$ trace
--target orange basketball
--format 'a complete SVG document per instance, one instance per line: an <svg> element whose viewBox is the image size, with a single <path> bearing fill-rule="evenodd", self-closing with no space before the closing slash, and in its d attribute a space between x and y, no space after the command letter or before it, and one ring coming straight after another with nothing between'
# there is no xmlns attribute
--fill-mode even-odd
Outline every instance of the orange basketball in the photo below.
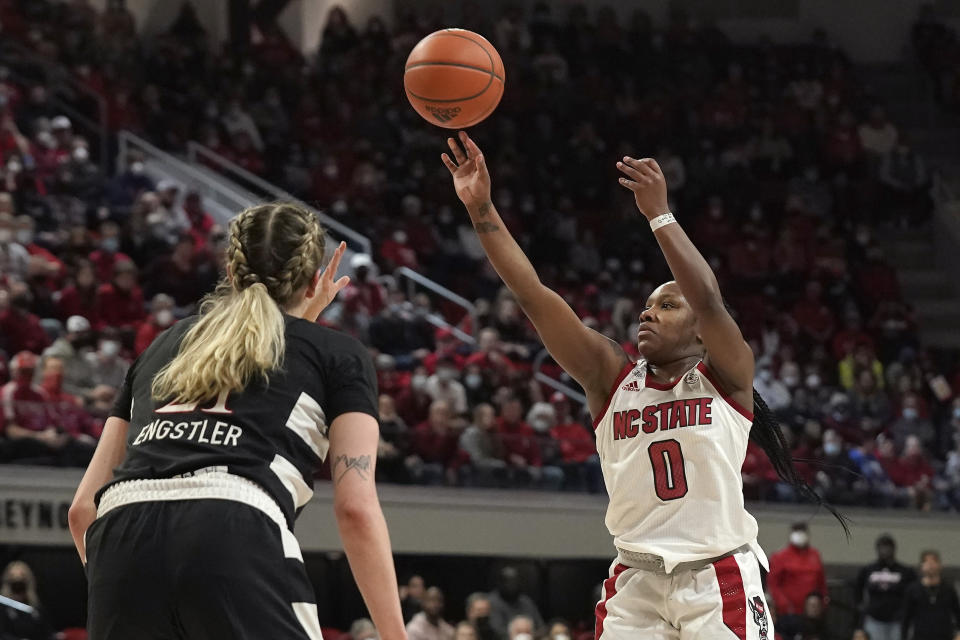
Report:
<svg viewBox="0 0 960 640"><path fill-rule="evenodd" d="M492 113L503 95L505 74L502 60L493 45L480 35L464 29L444 29L426 36L412 50L405 65L404 82L405 92L412 106L425 119L439 126L452 129L463 128L479 123Z"/></svg>

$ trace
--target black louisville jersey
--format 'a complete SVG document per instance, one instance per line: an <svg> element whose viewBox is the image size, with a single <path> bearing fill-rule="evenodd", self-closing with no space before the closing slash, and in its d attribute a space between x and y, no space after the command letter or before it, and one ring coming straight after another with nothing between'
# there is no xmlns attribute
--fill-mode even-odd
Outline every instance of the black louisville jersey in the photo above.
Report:
<svg viewBox="0 0 960 640"><path fill-rule="evenodd" d="M282 509L291 528L298 512L312 496L312 476L327 455L329 426L337 416L347 412L361 412L377 417L377 381L367 349L354 338L299 318L285 315L286 350L281 370L270 373L268 382L258 378L241 392L226 394L198 405L157 402L152 398L151 387L155 375L176 356L181 338L197 319L188 317L161 334L131 367L111 415L129 421L126 457L116 470L111 485L124 480L170 478L212 468L248 478L263 487Z"/></svg>

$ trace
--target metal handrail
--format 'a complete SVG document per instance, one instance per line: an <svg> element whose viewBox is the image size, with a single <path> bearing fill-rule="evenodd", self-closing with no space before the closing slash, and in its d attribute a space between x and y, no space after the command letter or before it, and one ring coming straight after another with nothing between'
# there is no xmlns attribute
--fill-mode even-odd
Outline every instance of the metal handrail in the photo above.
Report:
<svg viewBox="0 0 960 640"><path fill-rule="evenodd" d="M417 284L463 308L471 318L471 328L474 332L477 327L476 307L472 302L421 274L407 267L399 267L393 272L394 278L407 278L407 296L412 300L414 293L414 285ZM458 330L453 332L459 337L457 331L465 336L469 336L472 344L472 335ZM453 330L452 325L448 325Z"/></svg>
<svg viewBox="0 0 960 640"><path fill-rule="evenodd" d="M362 247L364 253L372 256L372 243L370 239L332 217L312 207L295 196L245 169L228 159L195 141L189 141L187 147L187 156L190 162L198 163L198 156L207 159L222 169L226 173L232 173L267 193L276 199L294 202L309 209L316 214L326 228L331 229L340 236Z"/></svg>
<svg viewBox="0 0 960 640"><path fill-rule="evenodd" d="M532 362L532 369L536 380L562 393L569 398L585 406L587 405L587 399L584 394L569 386L541 372L540 369L543 363L550 355L548 351L544 348L535 356Z"/></svg>
<svg viewBox="0 0 960 640"><path fill-rule="evenodd" d="M123 167L127 166L127 146L134 146L146 151L151 155L159 158L177 167L177 169L191 176L198 181L206 183L210 182L210 176L189 163L166 152L140 137L125 130L118 133L118 142L119 146L118 157L119 166ZM217 188L240 202L249 202L252 198L251 194L244 193L232 187L218 183Z"/></svg>

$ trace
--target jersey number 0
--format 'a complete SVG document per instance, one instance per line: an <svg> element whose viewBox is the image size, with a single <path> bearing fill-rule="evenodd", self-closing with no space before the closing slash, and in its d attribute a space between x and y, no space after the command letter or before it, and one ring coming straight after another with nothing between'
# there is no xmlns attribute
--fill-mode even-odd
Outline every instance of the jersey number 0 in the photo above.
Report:
<svg viewBox="0 0 960 640"><path fill-rule="evenodd" d="M651 443L648 452L653 469L655 492L660 499L665 501L678 499L686 495L688 489L685 474L683 454L678 440L670 439Z"/></svg>

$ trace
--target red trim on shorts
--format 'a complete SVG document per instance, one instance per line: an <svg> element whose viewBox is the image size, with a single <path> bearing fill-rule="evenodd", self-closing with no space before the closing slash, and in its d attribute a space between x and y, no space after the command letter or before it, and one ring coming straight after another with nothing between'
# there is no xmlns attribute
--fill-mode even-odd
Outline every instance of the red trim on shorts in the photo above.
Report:
<svg viewBox="0 0 960 640"><path fill-rule="evenodd" d="M619 563L614 568L613 575L603 582L603 591L604 595L603 599L597 604L595 613L596 617L595 636L595 640L600 640L603 632L603 626L607 613L606 603L616 594L616 581L618 576L629 567Z"/></svg>
<svg viewBox="0 0 960 640"><path fill-rule="evenodd" d="M593 421L593 427L595 431L604 416L610 404L620 385L625 378L635 367L636 363L630 362L621 369L616 380L612 386L604 406Z"/></svg>
<svg viewBox="0 0 960 640"><path fill-rule="evenodd" d="M739 413L752 422L754 418L753 412L746 409L735 400L724 389L713 373L709 371L708 367L701 361L697 366L698 370L703 373L721 396L729 405Z"/></svg>
<svg viewBox="0 0 960 640"><path fill-rule="evenodd" d="M746 640L747 606L741 573L735 556L731 555L713 563L722 601L722 615L724 624L732 631L739 640Z"/></svg>

